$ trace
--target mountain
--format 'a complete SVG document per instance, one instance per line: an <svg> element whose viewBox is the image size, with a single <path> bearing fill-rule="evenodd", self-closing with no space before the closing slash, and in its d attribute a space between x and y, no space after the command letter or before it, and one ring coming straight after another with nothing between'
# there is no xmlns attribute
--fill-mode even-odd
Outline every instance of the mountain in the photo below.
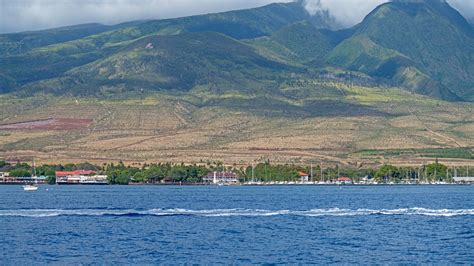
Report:
<svg viewBox="0 0 474 266"><path fill-rule="evenodd" d="M254 91L287 72L299 70L297 68L270 60L258 54L248 46L223 34L212 32L202 32L198 33L185 33L177 35L161 36L157 35L144 37L129 43L105 58L73 69L65 73L62 77L33 83L27 86L33 91L38 90L60 94L65 92L72 87L76 93L82 95L93 95L99 92L101 93L126 90L130 91L151 90L168 90L187 91L199 85L217 84L222 87L243 90L250 89Z"/></svg>
<svg viewBox="0 0 474 266"><path fill-rule="evenodd" d="M236 39L249 39L267 35L272 33L289 24L304 20L310 21L314 25L319 28L334 28L336 24L335 20L327 14L323 13L313 16L308 13L299 2L292 2L287 4L277 3L258 8L243 10L231 11L222 13L194 16L175 19L151 21L139 26L143 36L147 33L157 32L159 30L163 32L196 32L211 31L224 34Z"/></svg>
<svg viewBox="0 0 474 266"><path fill-rule="evenodd" d="M209 31L222 33L237 39L245 39L258 37L270 34L289 24L304 20L309 21L319 28L334 28L338 24L327 14L322 13L316 16L310 16L300 3L295 2L284 4L272 4L258 8L241 10L171 19L139 21L124 23L113 26L107 26L99 24L87 24L33 32L25 32L0 35L0 52L2 56L23 53L39 47L76 40L90 36L84 40L90 44L101 47L135 39L151 34L168 35L184 32L198 32ZM77 44L74 41L71 45Z"/></svg>
<svg viewBox="0 0 474 266"><path fill-rule="evenodd" d="M28 83L55 78L60 78L68 71L74 68L85 65L112 55L132 42L144 37L154 35L174 35L189 32L215 32L224 34L235 39L252 38L270 34L289 24L302 20L306 20L320 28L329 27L335 22L328 15L310 16L299 3L290 3L286 4L273 4L259 8L173 19L139 22L124 23L113 27L107 31L107 26L93 25L86 25L40 32L0 35L0 46L3 50L0 56L0 92L14 91ZM82 37L76 33L77 28L83 28ZM62 36L63 41L51 38L52 35ZM33 43L26 46L21 44L26 41ZM30 42L31 38L40 41Z"/></svg>
<svg viewBox="0 0 474 266"><path fill-rule="evenodd" d="M138 90L190 90L197 86L234 88L239 83L235 77L240 77L250 87L258 88L279 85L268 80L290 80L296 78L313 78L315 73L328 72L333 76L339 71L350 71L352 76L362 76L385 86L399 86L417 93L451 101L473 100L474 74L474 31L471 25L444 0L397 0L379 6L358 25L350 29L333 31L336 23L327 12L311 17L299 2L273 4L258 8L172 19L130 22L112 26L89 24L42 31L0 35L0 92L23 91L27 93L46 92L99 95L102 87L109 87L109 91ZM188 45L181 52L176 50L178 41ZM239 49L231 49L226 53L224 43ZM157 47L148 51L145 47L149 43ZM151 51L162 51L158 55ZM236 75L228 75L231 70Z"/></svg>
<svg viewBox="0 0 474 266"><path fill-rule="evenodd" d="M273 4L258 8L172 19L130 22L112 26L89 24L42 31L0 35L0 92L23 91L27 93L46 92L99 95L105 86L109 91L137 90L189 90L197 86L232 88L241 83L235 77L240 77L247 88L254 86L257 91L260 87L278 86L278 82L268 80L285 80L304 77L309 78L322 71L343 81L338 73L342 70L351 72L351 83L358 77L387 86L399 86L416 93L453 101L474 100L474 31L471 25L455 10L442 0L398 0L381 5L374 10L358 25L350 29L333 31L337 24L327 12L310 16L300 2ZM182 53L175 50L177 41L187 44ZM226 53L223 43L240 47ZM150 43L157 47L149 52L143 47ZM161 55L151 52L161 50ZM237 74L229 75L230 70Z"/></svg>
<svg viewBox="0 0 474 266"><path fill-rule="evenodd" d="M307 21L301 21L282 28L269 36L262 37L251 40L249 43L269 53L274 57L289 61L295 61L301 63L308 63L313 61L322 62L328 53L341 41L339 35L335 32L329 30L316 28L313 24Z"/></svg>
<svg viewBox="0 0 474 266"><path fill-rule="evenodd" d="M473 35L471 25L445 2L437 0L393 1L379 6L359 24L351 28L339 30L337 22L326 12L311 17L302 6L301 1L269 5L259 8L164 20L137 21L111 26L89 24L42 31L0 35L0 156L14 160L35 157L47 162L51 160L103 162L113 160L127 160L133 162L153 161L196 162L221 160L238 165L264 158L283 163L320 162L358 166L390 163L423 164L430 158L456 158L453 162L458 164L471 159L474 145Z"/></svg>
<svg viewBox="0 0 474 266"><path fill-rule="evenodd" d="M402 0L384 4L378 7L365 18L362 23L356 26L355 33L332 51L328 57L328 62L336 66L363 72L375 77L389 79L401 86L406 87L418 93L450 100L468 99L472 100L474 96L474 38L474 32L471 26L461 15L444 1L434 0L400 1Z"/></svg>
<svg viewBox="0 0 474 266"><path fill-rule="evenodd" d="M73 26L40 31L5 34L0 35L0 53L3 57L6 56L24 53L38 47L80 39L92 35L101 33L113 29L113 27L99 24L85 24L81 25Z"/></svg>

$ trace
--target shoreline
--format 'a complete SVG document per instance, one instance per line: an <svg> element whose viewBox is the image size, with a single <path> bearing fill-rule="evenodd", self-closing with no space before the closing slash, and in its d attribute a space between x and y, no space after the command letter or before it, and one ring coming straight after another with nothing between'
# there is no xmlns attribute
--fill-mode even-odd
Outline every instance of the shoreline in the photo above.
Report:
<svg viewBox="0 0 474 266"><path fill-rule="evenodd" d="M419 186L437 186L435 187L444 186L474 186L474 184L466 183L438 184L339 184L341 185L335 184L242 184L230 185L226 184L222 185L214 184L188 184L182 183L184 184L131 184L127 185L111 184L103 184L99 185L89 184L60 184L62 185L54 184L35 184L42 187L45 186L52 187L56 186L61 187L80 187L84 186L97 187L117 186L126 187L141 187L139 186L148 187L179 187L183 186L190 187L396 187ZM0 186L22 186L26 184L12 183L0 183Z"/></svg>

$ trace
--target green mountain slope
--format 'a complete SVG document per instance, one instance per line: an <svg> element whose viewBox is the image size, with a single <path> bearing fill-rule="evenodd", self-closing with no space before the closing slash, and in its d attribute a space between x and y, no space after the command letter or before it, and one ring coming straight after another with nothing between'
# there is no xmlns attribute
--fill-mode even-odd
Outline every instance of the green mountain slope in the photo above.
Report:
<svg viewBox="0 0 474 266"><path fill-rule="evenodd" d="M265 51L276 57L281 56L287 60L302 63L306 63L314 61L318 62L322 62L328 53L334 48L338 41L338 39L332 31L317 29L314 25L307 21L302 21L290 25L283 28L269 36L255 39L249 42L264 52L265 54Z"/></svg>
<svg viewBox="0 0 474 266"><path fill-rule="evenodd" d="M330 27L334 21L328 16L310 16L299 3L289 3L285 4L272 4L259 8L173 19L129 23L116 26L112 30L101 32L106 29L100 26L92 36L93 31L88 29L82 33L86 38L81 38L76 34L70 33L72 29L65 29L66 34L58 34L64 37L64 41L50 39L52 33L47 32L23 33L0 36L0 47L12 46L9 52L0 52L0 92L7 92L16 90L20 87L31 82L42 80L62 77L69 70L98 60L102 60L136 40L151 35L173 35L188 32L215 32L222 33L234 38L252 38L269 34L289 24L306 19L319 27ZM30 39L34 38L44 40L34 44L30 44L26 49L21 48L21 39L16 44L9 41L1 41L6 39L11 40L18 39L23 35Z"/></svg>
<svg viewBox="0 0 474 266"><path fill-rule="evenodd" d="M281 84L323 78L349 84L357 83L366 86L402 87L412 92L446 100L474 101L474 35L472 26L456 11L442 0L397 0L377 7L358 25L350 29L336 31L332 30L337 24L328 13L323 12L311 17L299 1L282 4L273 4L258 8L172 19L133 22L112 26L105 26L94 24L63 28L46 31L0 35L0 93L15 92L25 94L41 92L53 92L57 94L99 95L150 90L187 91L194 89L208 90L210 94L224 90L249 92L263 90L274 94ZM151 49L146 48L150 43Z"/></svg>
<svg viewBox="0 0 474 266"><path fill-rule="evenodd" d="M333 28L336 24L335 20L326 14L319 14L315 16L310 16L300 3L296 2L290 3L277 3L258 8L220 13L196 16L167 20L150 21L140 26L144 33L156 32L156 29L174 31L197 32L210 31L222 33L236 39L245 39L254 38L271 34L285 26L298 21L305 20L309 21L318 28Z"/></svg>
<svg viewBox="0 0 474 266"><path fill-rule="evenodd" d="M356 31L353 36L342 43L332 51L328 58L329 63L337 66L359 71L375 76L392 80L419 93L452 100L464 98L469 100L473 96L474 80L474 41L472 28L460 14L443 1L437 0L418 0L416 1L395 1L380 6L368 15L361 24L356 27Z"/></svg>
<svg viewBox="0 0 474 266"><path fill-rule="evenodd" d="M76 26L64 27L41 31L16 33L0 35L0 53L2 56L6 56L24 53L38 47L80 39L92 35L101 33L113 29L113 27L99 24L85 24Z"/></svg>
<svg viewBox="0 0 474 266"><path fill-rule="evenodd" d="M163 36L149 36L131 43L105 58L68 71L63 77L39 82L28 85L29 89L51 92L58 94L68 92L84 95L89 95L99 93L104 94L114 92L139 90L169 90L186 91L200 85L210 85L217 89L251 91L257 90L267 84L271 84L278 77L283 77L287 71L300 71L290 66L270 60L259 55L250 47L225 35L211 32L185 33L177 35Z"/></svg>

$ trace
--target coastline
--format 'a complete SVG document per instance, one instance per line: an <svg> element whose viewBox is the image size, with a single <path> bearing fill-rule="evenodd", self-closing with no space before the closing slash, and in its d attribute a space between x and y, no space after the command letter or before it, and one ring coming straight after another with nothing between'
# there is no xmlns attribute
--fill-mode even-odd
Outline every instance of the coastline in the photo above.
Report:
<svg viewBox="0 0 474 266"><path fill-rule="evenodd" d="M165 184L160 184L130 184L126 185L114 184L60 184L62 185L54 184L37 184L38 186L43 187L53 187L58 186L62 187L67 186L81 187L86 186L84 187L90 186L94 187L101 186L103 187L108 186L117 187L115 186L126 187L128 186L133 187L137 187L141 186L148 187L173 187L171 186L178 187L182 186L191 187L391 187L424 186L431 186L435 187L446 186L474 186L474 184L464 183L431 184L343 184L345 185L339 184L231 184L191 184L187 183L177 184L173 183ZM0 183L0 186L20 186L25 185L25 183Z"/></svg>

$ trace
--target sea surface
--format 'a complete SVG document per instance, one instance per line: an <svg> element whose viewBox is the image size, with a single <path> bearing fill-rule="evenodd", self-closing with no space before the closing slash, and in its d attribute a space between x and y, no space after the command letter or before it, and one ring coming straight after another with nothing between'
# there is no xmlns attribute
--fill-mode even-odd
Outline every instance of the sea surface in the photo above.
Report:
<svg viewBox="0 0 474 266"><path fill-rule="evenodd" d="M0 186L0 265L49 263L60 264L185 264L323 264L334 263L357 264L413 263L438 264L472 264L474 260L474 186L363 186L319 187L315 186L235 187L141 186L41 186L37 192L24 192L21 186Z"/></svg>

